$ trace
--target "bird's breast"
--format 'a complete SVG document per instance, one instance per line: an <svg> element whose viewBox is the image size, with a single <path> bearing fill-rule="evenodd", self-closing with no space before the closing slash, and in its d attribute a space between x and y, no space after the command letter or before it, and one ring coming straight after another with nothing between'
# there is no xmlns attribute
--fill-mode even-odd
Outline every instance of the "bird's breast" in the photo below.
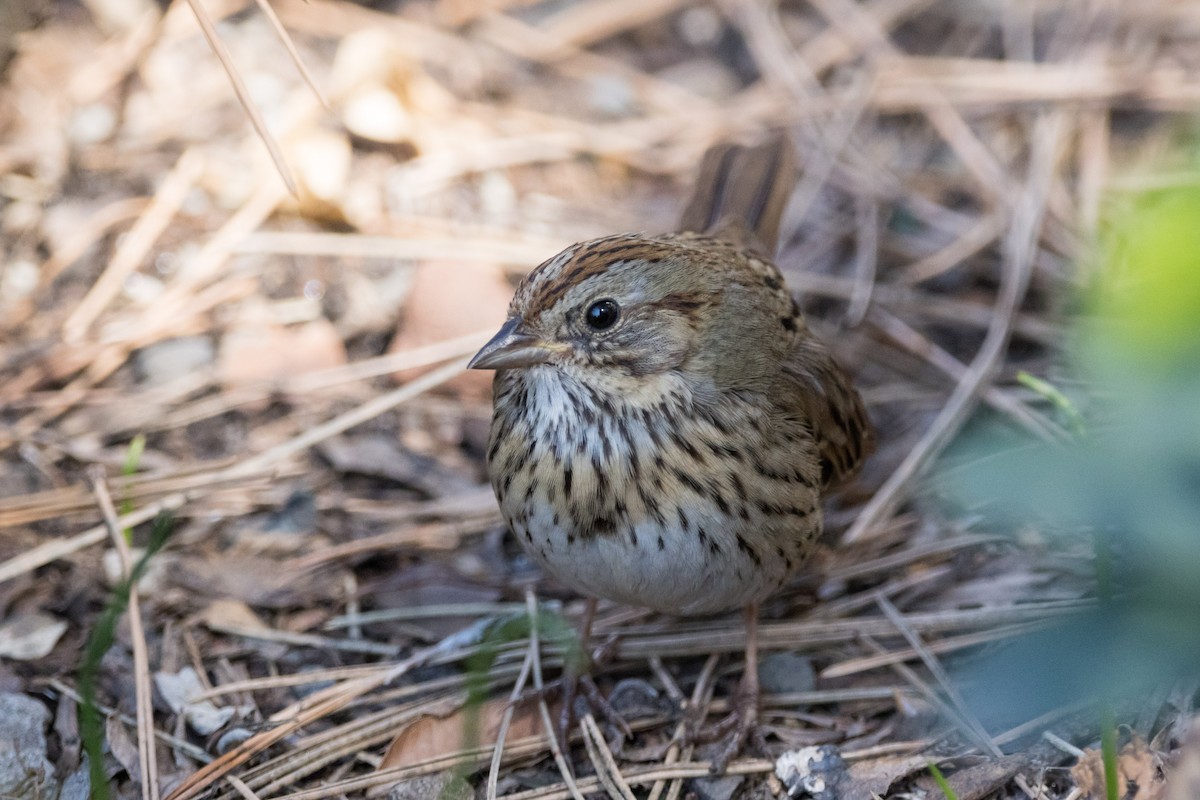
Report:
<svg viewBox="0 0 1200 800"><path fill-rule="evenodd" d="M674 614L706 614L740 606L773 592L803 560L822 525L816 485L820 477L804 465L816 461L814 444L800 435L771 430L771 421L752 404L725 397L725 406L703 403L679 381L653 397L613 396L579 381L562 380L549 367L499 375L488 459L492 482L503 514L529 554L559 580L586 593Z"/></svg>

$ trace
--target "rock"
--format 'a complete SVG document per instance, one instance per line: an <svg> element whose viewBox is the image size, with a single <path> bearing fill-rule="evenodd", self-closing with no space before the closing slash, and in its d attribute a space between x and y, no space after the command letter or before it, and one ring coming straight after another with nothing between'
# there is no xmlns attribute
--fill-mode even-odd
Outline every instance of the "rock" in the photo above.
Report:
<svg viewBox="0 0 1200 800"><path fill-rule="evenodd" d="M838 800L842 795L839 788L847 779L846 764L835 746L824 745L802 748L782 754L776 761L775 774L787 789L789 798L810 798L814 800Z"/></svg>
<svg viewBox="0 0 1200 800"><path fill-rule="evenodd" d="M588 99L590 107L597 113L611 117L620 117L632 114L636 109L636 95L630 82L623 76L608 74L600 74L588 79Z"/></svg>
<svg viewBox="0 0 1200 800"><path fill-rule="evenodd" d="M24 661L36 660L44 657L50 653L68 627L67 623L47 613L35 611L28 613L17 613L0 623L0 658Z"/></svg>
<svg viewBox="0 0 1200 800"><path fill-rule="evenodd" d="M676 709L670 698L660 693L647 681L637 678L627 678L618 682L610 692L609 701L614 710L627 720L659 714L669 714Z"/></svg>
<svg viewBox="0 0 1200 800"><path fill-rule="evenodd" d="M213 362L215 354L214 346L208 336L197 336L179 337L158 342L138 350L135 354L133 360L135 371L142 383L153 386L163 385L209 365Z"/></svg>
<svg viewBox="0 0 1200 800"><path fill-rule="evenodd" d="M0 744L0 797L22 800L49 800L58 796L59 792L54 766L48 758L45 731L51 715L43 704L23 694L7 693L0 695Z"/></svg>
<svg viewBox="0 0 1200 800"><path fill-rule="evenodd" d="M289 534L309 534L317 528L317 503L315 495L306 489L296 489L291 492L281 507L274 510L264 519L261 528L263 532Z"/></svg>
<svg viewBox="0 0 1200 800"><path fill-rule="evenodd" d="M672 83L690 91L701 97L718 102L728 100L741 88L738 79L721 61L710 58L700 58L672 65L659 71L656 75L659 79Z"/></svg>
<svg viewBox="0 0 1200 800"><path fill-rule="evenodd" d="M815 671L809 658L790 652L771 654L762 658L758 670L761 691L770 694L790 693L811 691L815 684Z"/></svg>
<svg viewBox="0 0 1200 800"><path fill-rule="evenodd" d="M444 800L470 800L474 793L470 785L464 778L449 771L422 776L399 782L392 786L387 795L387 800L426 800L426 798L440 798Z"/></svg>
<svg viewBox="0 0 1200 800"><path fill-rule="evenodd" d="M88 757L84 755L79 765L65 777L58 800L89 800L91 793L90 771Z"/></svg>
<svg viewBox="0 0 1200 800"><path fill-rule="evenodd" d="M698 800L730 800L744 781L744 776L725 776L714 778L700 778L691 780L688 785Z"/></svg>

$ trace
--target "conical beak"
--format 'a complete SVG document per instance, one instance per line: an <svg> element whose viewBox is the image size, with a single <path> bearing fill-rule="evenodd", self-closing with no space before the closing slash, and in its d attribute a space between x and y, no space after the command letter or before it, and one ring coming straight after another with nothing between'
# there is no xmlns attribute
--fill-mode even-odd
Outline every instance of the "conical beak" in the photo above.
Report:
<svg viewBox="0 0 1200 800"><path fill-rule="evenodd" d="M466 366L470 369L496 369L523 368L545 363L552 353L551 349L537 337L525 330L520 317L514 317L506 322L497 333L472 359Z"/></svg>

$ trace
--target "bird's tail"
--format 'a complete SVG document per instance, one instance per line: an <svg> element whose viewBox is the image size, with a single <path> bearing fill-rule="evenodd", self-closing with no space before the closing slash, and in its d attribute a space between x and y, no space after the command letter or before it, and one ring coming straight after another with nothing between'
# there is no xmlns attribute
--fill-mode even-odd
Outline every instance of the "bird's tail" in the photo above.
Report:
<svg viewBox="0 0 1200 800"><path fill-rule="evenodd" d="M780 221L795 184L796 172L793 148L785 136L777 135L753 147L724 142L714 146L704 154L695 188L680 221L679 230L704 233L739 242L771 258L778 247Z"/></svg>

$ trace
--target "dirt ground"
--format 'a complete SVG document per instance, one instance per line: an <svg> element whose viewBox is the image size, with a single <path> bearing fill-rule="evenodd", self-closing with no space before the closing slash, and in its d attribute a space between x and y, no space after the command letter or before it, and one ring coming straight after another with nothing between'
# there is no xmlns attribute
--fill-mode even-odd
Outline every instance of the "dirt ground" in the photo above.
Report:
<svg viewBox="0 0 1200 800"><path fill-rule="evenodd" d="M941 481L948 448L986 419L1030 440L1070 442L1073 418L1047 386L1086 396L1063 355L1109 197L1157 181L1200 103L1200 5L1181 1L751 0L415 0L408 2L189 0L15 0L0 12L0 796L77 799L106 786L114 798L264 797L759 798L1102 798L1105 709L1094 702L1023 703L972 671L1007 643L1092 608L1096 594L1090 539L984 517ZM552 755L543 720L558 715L554 691L513 704L509 697L557 678L583 599L540 575L503 528L482 463L490 414L490 375L463 373L464 361L497 329L519 276L573 241L626 230L670 231L705 148L723 139L753 140L775 130L788 134L804 167L785 221L779 263L817 332L855 374L879 432L880 448L856 483L830 502L820 552L791 585L765 604L760 631L766 753L753 750L710 779L706 745L680 742L684 717L719 719L741 674L744 633L739 616L684 621L602 602L593 633L613 654L594 669L598 686L633 729L628 737L603 718L584 717L566 755ZM1189 730L1197 685L1176 683L1115 710L1121 798L1186 800L1200 770L1200 744ZM128 611L111 605L149 547ZM90 738L80 699L93 685L99 732Z"/></svg>

